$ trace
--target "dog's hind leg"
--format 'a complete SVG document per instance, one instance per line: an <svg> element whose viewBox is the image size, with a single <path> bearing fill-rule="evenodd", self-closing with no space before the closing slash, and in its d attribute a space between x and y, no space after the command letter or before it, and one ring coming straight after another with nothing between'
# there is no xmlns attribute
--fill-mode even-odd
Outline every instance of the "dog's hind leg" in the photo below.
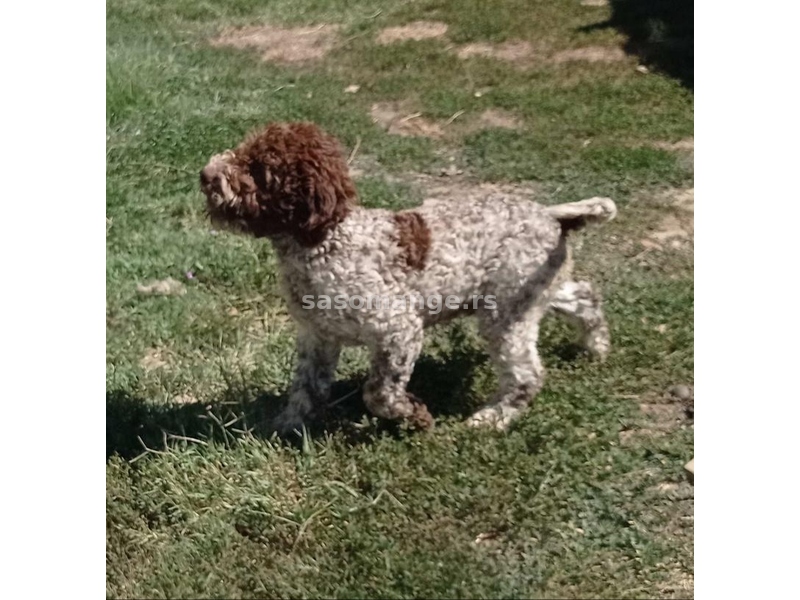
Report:
<svg viewBox="0 0 800 600"><path fill-rule="evenodd" d="M286 408L278 417L275 425L277 430L284 433L300 429L305 418L316 408L328 400L340 354L341 345L335 341L321 338L307 330L300 330L297 340L297 365Z"/></svg>
<svg viewBox="0 0 800 600"><path fill-rule="evenodd" d="M478 313L481 331L488 343L488 349L498 375L498 389L496 397L492 402L472 415L467 422L470 426L490 425L503 431L522 413L542 387L545 370L539 356L537 347L540 321L549 309L552 292L568 274L568 248L563 231L558 244L551 252L546 262L518 293L497 301L499 306Z"/></svg>
<svg viewBox="0 0 800 600"><path fill-rule="evenodd" d="M608 356L611 346L609 328L604 315L600 298L594 291L590 283L586 281L565 281L552 296L550 306L558 314L564 317L570 322L577 326L581 333L581 342L585 349L600 360L604 360Z"/></svg>
<svg viewBox="0 0 800 600"><path fill-rule="evenodd" d="M472 426L489 425L501 430L506 429L527 407L541 388L545 372L537 350L537 341L539 333L539 323L546 311L546 305L541 302L537 302L516 320L505 324L494 324L487 320L481 320L481 329L488 342L488 350L498 376L498 389L494 400L471 416L467 423Z"/></svg>

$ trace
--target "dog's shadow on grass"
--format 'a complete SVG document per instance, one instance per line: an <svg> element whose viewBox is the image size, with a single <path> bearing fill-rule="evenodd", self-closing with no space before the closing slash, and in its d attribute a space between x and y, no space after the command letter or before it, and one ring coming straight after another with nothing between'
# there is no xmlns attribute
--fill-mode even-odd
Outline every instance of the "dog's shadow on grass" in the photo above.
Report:
<svg viewBox="0 0 800 600"><path fill-rule="evenodd" d="M211 440L223 443L235 443L244 436L251 435L264 439L279 439L291 443L302 444L302 437L292 433L279 437L272 424L286 402L285 395L263 393L254 397L244 391L229 389L223 397L212 401L186 404L157 404L132 395L123 390L106 391L106 458L116 455L129 459L149 451L164 451L177 442L206 444ZM444 359L424 355L418 360L408 390L423 399L434 418L463 417L470 412L469 398L474 369L486 361L486 356L469 348L449 353ZM399 424L369 418L361 396L365 376L335 382L328 405L305 425L312 438L329 433L341 433L347 442L353 444L369 442L378 434L400 435L402 428Z"/></svg>
<svg viewBox="0 0 800 600"><path fill-rule="evenodd" d="M210 440L223 443L235 443L243 437L250 435L264 439L277 439L302 446L303 437L293 433L279 437L272 424L287 402L285 394L262 393L254 395L252 390L229 388L221 397L211 401L185 404L159 404L136 397L123 390L108 391L106 397L106 459L116 454L129 459L149 451L163 451L176 442L207 444ZM452 418L460 420L472 413L485 398L489 390L475 392L477 375L488 367L486 354L465 338L463 329L454 328L449 331L449 342L445 350L422 355L417 362L408 388L411 393L422 399L436 420ZM403 426L393 422L370 418L363 401L362 390L366 373L334 383L329 403L305 423L311 438L337 433L349 444L368 443L379 435L401 435ZM584 351L574 343L570 328L554 319L547 319L543 325L540 341L545 355L545 362L555 366L561 362L572 362ZM496 383L490 378L477 387L494 389Z"/></svg>

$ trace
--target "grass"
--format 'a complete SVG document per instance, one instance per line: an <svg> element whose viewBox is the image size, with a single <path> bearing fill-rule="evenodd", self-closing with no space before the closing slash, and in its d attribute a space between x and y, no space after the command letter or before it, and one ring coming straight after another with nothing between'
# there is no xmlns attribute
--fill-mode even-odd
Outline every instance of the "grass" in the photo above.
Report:
<svg viewBox="0 0 800 600"><path fill-rule="evenodd" d="M530 41L542 55L585 46L614 47L629 45L625 32L603 25L613 12L567 0L547 2L277 0L217 2L110 0L107 14L107 595L119 597L686 597L693 588L693 495L680 469L693 454L692 423L674 416L663 395L668 386L693 381L693 279L691 246L648 248L640 243L678 210L664 200L674 188L692 187L691 160L667 144L692 136L692 92L668 73L639 73L634 55L617 62L555 64L544 59L527 69L482 56L461 61L451 46L477 42ZM496 382L472 323L465 321L430 333L410 387L429 404L439 423L433 432L418 435L368 418L359 397L367 363L363 350L347 349L340 366L330 418L296 442L268 438L264 425L278 408L292 376L294 328L276 289L276 260L268 243L208 230L196 177L206 159L268 120L311 119L336 134L367 168L358 185L364 205L400 208L419 202L423 193L412 173L434 174L453 162L474 180L533 183L545 203L610 194L621 208L618 220L576 238L577 267L603 290L615 345L607 364L597 365L575 350L568 327L547 319L540 344L549 377L533 408L508 434L469 430L461 419L490 395ZM262 63L256 52L212 47L207 41L226 27L267 22L291 26L337 22L341 43L320 62L291 66ZM369 111L374 102L404 101L424 118L441 123L463 110L441 139L391 136L371 122ZM449 27L446 38L377 46L377 31L418 20L444 21ZM477 118L487 108L508 110L522 125L516 130L479 128ZM187 292L179 296L144 296L136 285L169 276L182 282ZM357 95L343 92L352 83L361 86Z"/></svg>

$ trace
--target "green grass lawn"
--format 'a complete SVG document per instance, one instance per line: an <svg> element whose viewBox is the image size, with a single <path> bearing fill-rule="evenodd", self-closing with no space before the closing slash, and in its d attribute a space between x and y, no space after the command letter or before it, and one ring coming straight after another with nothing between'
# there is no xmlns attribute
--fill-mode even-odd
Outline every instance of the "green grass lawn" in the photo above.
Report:
<svg viewBox="0 0 800 600"><path fill-rule="evenodd" d="M107 590L108 597L687 597L693 595L693 492L681 469L693 455L693 424L665 392L671 385L693 382L692 92L682 82L620 50L630 42L617 28L601 26L622 1L610 7L585 7L577 0L394 0L274 0L270 1L110 0L107 6ZM568 327L548 318L540 345L549 375L532 409L506 434L466 428L462 418L488 398L496 382L472 323L465 321L430 332L410 388L430 405L438 424L431 433L414 433L368 418L359 395L368 364L363 350L348 349L340 366L330 417L296 442L268 438L266 424L279 407L292 372L294 327L276 290L276 260L268 243L212 230L204 218L197 174L210 155L237 143L245 133L272 120L312 120L340 138L353 157L362 204L395 208L413 206L434 189L457 200L459 189L483 182L536 192L538 201L552 203L608 194L621 210L616 221L575 236L577 270L602 289L615 347L606 364L595 364L575 349ZM235 48L213 43L245 26L286 27L292 40L328 31L329 43L314 59L301 62L263 61L264 48ZM374 106L395 106L405 121L433 127L432 136L400 135L373 122ZM447 24L442 36L378 43L380 31L421 21ZM179 282L182 294L144 294L138 286L169 278ZM487 122L487 111L506 116L505 124ZM520 56L502 57L503 48L518 48Z"/></svg>

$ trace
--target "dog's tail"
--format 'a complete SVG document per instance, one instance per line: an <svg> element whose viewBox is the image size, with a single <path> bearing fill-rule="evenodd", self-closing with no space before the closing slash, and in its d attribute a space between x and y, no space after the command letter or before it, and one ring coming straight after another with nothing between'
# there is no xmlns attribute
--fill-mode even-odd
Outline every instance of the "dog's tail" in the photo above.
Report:
<svg viewBox="0 0 800 600"><path fill-rule="evenodd" d="M613 219L617 213L616 204L609 198L595 197L589 199L546 207L546 212L560 223L563 235L573 230L580 229L591 223L601 223Z"/></svg>

